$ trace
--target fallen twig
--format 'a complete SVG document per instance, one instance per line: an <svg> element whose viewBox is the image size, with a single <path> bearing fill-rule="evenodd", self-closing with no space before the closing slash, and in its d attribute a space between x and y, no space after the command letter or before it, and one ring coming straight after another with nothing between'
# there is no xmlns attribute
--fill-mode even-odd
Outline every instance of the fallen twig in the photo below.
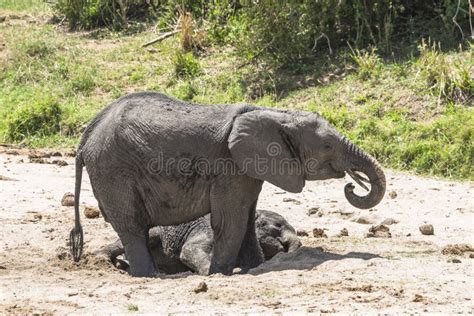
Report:
<svg viewBox="0 0 474 316"><path fill-rule="evenodd" d="M142 47L146 47L150 45L154 44L163 40L176 34L180 32L180 29L178 29L168 32L162 34L156 38L142 45Z"/></svg>

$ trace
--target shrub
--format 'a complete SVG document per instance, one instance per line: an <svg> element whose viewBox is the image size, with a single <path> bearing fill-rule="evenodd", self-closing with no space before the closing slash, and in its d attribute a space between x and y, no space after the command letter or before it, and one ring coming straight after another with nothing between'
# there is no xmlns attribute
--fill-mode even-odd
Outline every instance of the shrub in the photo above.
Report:
<svg viewBox="0 0 474 316"><path fill-rule="evenodd" d="M442 53L439 44L422 41L422 43L419 47L420 53L420 57L415 65L415 67L421 75L430 91L433 95L437 96L439 100L465 102L474 98L474 64L470 63L466 63ZM472 54L472 45L470 50L469 54Z"/></svg>
<svg viewBox="0 0 474 316"><path fill-rule="evenodd" d="M191 52L185 53L178 51L175 56L173 60L174 69L176 77L188 78L192 78L198 75L201 71L200 62L195 58Z"/></svg>
<svg viewBox="0 0 474 316"><path fill-rule="evenodd" d="M359 77L363 80L366 80L372 77L376 77L380 72L381 66L380 57L376 53L376 48L372 48L369 50L356 50L352 52L351 57L355 63L357 68Z"/></svg>
<svg viewBox="0 0 474 316"><path fill-rule="evenodd" d="M62 110L59 104L54 99L47 97L33 103L22 106L18 108L6 118L7 132L7 138L12 141L20 141L30 136L48 136L59 132Z"/></svg>
<svg viewBox="0 0 474 316"><path fill-rule="evenodd" d="M129 18L134 17L145 18L150 15L150 10L153 6L154 1L130 0L59 0L54 4L54 8L57 13L65 16L71 29L75 29L79 28L90 29L102 26L106 26L113 29L120 29L127 27Z"/></svg>

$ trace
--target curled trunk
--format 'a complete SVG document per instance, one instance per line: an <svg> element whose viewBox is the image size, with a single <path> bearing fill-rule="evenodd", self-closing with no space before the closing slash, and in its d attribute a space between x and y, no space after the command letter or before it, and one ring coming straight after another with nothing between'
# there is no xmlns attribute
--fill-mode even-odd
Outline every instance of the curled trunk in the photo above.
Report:
<svg viewBox="0 0 474 316"><path fill-rule="evenodd" d="M354 191L355 186L351 183L347 184L344 189L347 200L354 206L361 209L368 209L377 205L382 199L385 193L386 187L386 181L384 173L377 161L371 156L365 153L352 143L346 139L344 139L348 153L350 163L346 166L345 170L357 183L366 188L363 182L370 184L370 190L368 194L364 196L357 195ZM359 174L360 172L368 177L366 178Z"/></svg>

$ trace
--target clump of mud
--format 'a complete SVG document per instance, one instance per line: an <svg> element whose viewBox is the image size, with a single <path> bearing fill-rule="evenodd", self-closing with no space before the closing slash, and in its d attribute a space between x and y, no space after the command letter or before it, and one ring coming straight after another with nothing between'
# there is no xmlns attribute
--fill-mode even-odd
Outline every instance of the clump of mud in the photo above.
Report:
<svg viewBox="0 0 474 316"><path fill-rule="evenodd" d="M118 271L114 266L112 262L107 258L103 256L98 256L91 253L84 253L79 262L74 262L72 257L68 248L62 247L58 247L55 252L55 256L48 259L48 264L51 266L61 268L65 271L90 270L114 271Z"/></svg>
<svg viewBox="0 0 474 316"><path fill-rule="evenodd" d="M390 230L387 226L383 225L375 225L377 226L372 226L369 230L369 231L366 235L366 237L371 238L391 238L391 235Z"/></svg>
<svg viewBox="0 0 474 316"><path fill-rule="evenodd" d="M74 206L74 194L70 192L66 192L61 200L61 205L64 206Z"/></svg>
<svg viewBox="0 0 474 316"><path fill-rule="evenodd" d="M441 251L443 255L454 255L461 256L465 254L463 253L470 252L474 252L474 249L471 245L467 244L447 244Z"/></svg>
<svg viewBox="0 0 474 316"><path fill-rule="evenodd" d="M84 213L85 217L90 219L97 218L100 216L100 212L98 208L93 207L89 206L86 206L84 210Z"/></svg>
<svg viewBox="0 0 474 316"><path fill-rule="evenodd" d="M325 232L323 228L314 228L313 231L313 237L318 238L326 238L328 237Z"/></svg>

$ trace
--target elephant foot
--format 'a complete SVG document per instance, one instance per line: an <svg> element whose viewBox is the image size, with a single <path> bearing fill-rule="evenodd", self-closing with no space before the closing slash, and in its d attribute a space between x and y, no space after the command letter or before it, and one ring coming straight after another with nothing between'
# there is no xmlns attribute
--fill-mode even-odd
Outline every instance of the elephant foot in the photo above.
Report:
<svg viewBox="0 0 474 316"><path fill-rule="evenodd" d="M234 269L235 265L235 263L228 263L220 264L213 262L212 261L209 270L209 274L218 274L218 273L229 276L230 275L231 275Z"/></svg>
<svg viewBox="0 0 474 316"><path fill-rule="evenodd" d="M149 251L147 244L147 238L130 235L120 236L125 249L125 255L129 263L130 268L129 271L130 275L134 277L155 277L159 274L156 268L152 257Z"/></svg>

